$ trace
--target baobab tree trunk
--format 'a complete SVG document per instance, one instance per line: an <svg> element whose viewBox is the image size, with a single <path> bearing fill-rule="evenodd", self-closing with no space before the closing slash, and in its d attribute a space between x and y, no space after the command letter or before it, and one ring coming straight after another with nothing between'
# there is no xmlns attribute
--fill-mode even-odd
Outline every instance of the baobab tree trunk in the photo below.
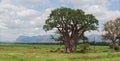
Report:
<svg viewBox="0 0 120 61"><path fill-rule="evenodd" d="M70 42L70 52L76 52L77 42L76 44L77 41L73 39L71 39Z"/></svg>
<svg viewBox="0 0 120 61"><path fill-rule="evenodd" d="M69 53L70 51L70 44L68 40L66 41L64 41L64 47L65 45L64 51L65 53Z"/></svg>
<svg viewBox="0 0 120 61"><path fill-rule="evenodd" d="M77 31L73 33L72 36L69 36L68 32L66 35L66 32L62 34L64 34L63 37L64 35L64 40L65 50L63 50L67 53L72 52L70 53L75 52L76 52L77 48L77 42L78 36Z"/></svg>
<svg viewBox="0 0 120 61"><path fill-rule="evenodd" d="M64 47L65 45L64 51L65 53L69 53L70 51L70 39L66 36L64 36Z"/></svg>
<svg viewBox="0 0 120 61"><path fill-rule="evenodd" d="M64 40L65 49L63 50L67 53L71 53L69 52L73 53L71 52L76 52L77 42L77 40L71 39L69 41L69 39L65 41Z"/></svg>

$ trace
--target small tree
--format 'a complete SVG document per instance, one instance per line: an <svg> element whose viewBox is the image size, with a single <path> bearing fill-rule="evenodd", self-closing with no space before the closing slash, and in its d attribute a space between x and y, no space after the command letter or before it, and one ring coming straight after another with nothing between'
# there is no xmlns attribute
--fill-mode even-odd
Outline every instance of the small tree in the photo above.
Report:
<svg viewBox="0 0 120 61"><path fill-rule="evenodd" d="M75 52L76 50L77 45L78 41L81 37L82 36L84 36L84 32L87 31L91 30L95 30L97 29L96 25L98 25L98 20L91 14L85 14L82 10L78 9L76 10L69 8L62 7L60 8L54 9L49 16L45 23L44 27L43 27L45 31L51 30L55 28L56 28L63 37L64 40L65 52Z"/></svg>
<svg viewBox="0 0 120 61"><path fill-rule="evenodd" d="M116 50L118 46L117 45L119 44L116 44L116 41L120 35L120 17L114 20L111 20L104 24L104 29L102 29L106 32L103 36L102 34L103 39L107 40L111 40L112 41L111 45L114 50Z"/></svg>

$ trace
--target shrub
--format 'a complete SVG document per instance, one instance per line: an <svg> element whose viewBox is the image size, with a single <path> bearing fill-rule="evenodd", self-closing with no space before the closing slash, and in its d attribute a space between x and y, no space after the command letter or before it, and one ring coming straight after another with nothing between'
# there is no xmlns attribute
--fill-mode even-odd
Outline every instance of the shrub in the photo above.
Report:
<svg viewBox="0 0 120 61"><path fill-rule="evenodd" d="M114 50L119 50L119 46L116 42L115 44L114 48L115 46ZM112 43L109 45L110 49L113 49L113 43Z"/></svg>
<svg viewBox="0 0 120 61"><path fill-rule="evenodd" d="M86 50L90 50L89 49L90 44L86 43L84 44L80 44L78 47L79 52L78 50L78 52L82 53L86 53L88 51Z"/></svg>

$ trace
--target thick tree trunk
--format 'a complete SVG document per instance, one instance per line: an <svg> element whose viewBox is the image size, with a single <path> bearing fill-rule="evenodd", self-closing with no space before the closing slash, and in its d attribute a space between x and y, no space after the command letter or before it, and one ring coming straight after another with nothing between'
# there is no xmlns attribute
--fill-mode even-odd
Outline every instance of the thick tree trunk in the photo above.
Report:
<svg viewBox="0 0 120 61"><path fill-rule="evenodd" d="M77 42L76 40L72 39L70 40L68 39L65 41L64 42L65 47L64 52L69 53L76 52Z"/></svg>
<svg viewBox="0 0 120 61"><path fill-rule="evenodd" d="M77 42L78 36L76 31L73 35L72 33L72 37L70 36L69 35L69 34L65 32L66 33L62 33L64 34L63 37L64 35L64 40L65 50L63 50L67 53L71 53L69 52L73 53L71 52L76 52Z"/></svg>
<svg viewBox="0 0 120 61"><path fill-rule="evenodd" d="M72 39L70 41L70 52L76 52L76 46L77 48L76 40Z"/></svg>
<svg viewBox="0 0 120 61"><path fill-rule="evenodd" d="M69 41L64 41L64 45L65 47L64 51L65 53L69 53L70 51L70 45Z"/></svg>

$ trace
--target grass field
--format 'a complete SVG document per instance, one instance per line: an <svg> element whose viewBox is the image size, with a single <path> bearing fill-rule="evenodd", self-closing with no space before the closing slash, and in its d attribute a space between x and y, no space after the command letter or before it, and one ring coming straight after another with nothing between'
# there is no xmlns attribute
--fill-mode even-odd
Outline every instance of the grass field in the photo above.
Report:
<svg viewBox="0 0 120 61"><path fill-rule="evenodd" d="M55 50L59 48L60 49L62 50L63 48L63 46L55 45L35 45L19 44L0 44L0 61L120 61L120 52L113 52L113 51L108 48L110 47L104 46L96 46L94 51L94 47L92 45L89 49L89 52L87 53L71 53L67 54L69 53L54 52L50 52L51 50Z"/></svg>

